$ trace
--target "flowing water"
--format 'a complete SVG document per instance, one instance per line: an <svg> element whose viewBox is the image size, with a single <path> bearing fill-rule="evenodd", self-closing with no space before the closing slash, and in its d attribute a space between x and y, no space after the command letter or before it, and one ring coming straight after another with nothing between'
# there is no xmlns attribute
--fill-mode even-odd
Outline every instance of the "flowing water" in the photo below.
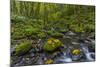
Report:
<svg viewBox="0 0 100 67"><path fill-rule="evenodd" d="M38 52L38 50L36 50L35 54L34 51L33 53L34 49L31 49L29 53L23 56L15 58L17 56L12 56L11 58L14 62L12 63L12 67L13 65L17 66L22 65L20 66L27 65L33 65L46 64L43 62L49 58L53 59L54 63L53 61L54 64L61 63L80 62L84 62L95 61L95 48L93 48L95 45L95 39L88 38L87 36L77 35L75 33L71 32L67 33L62 37L64 38L57 38L61 40L64 45L64 47L62 48L58 48L62 50L60 52L56 52L52 54L49 54L43 51L44 52ZM82 52L78 55L72 55L71 52L72 49L78 49ZM43 45L46 40L47 39L42 40L40 38L38 42L39 42L40 48L38 49L42 49ZM11 53L12 53L14 49L11 49ZM16 62L14 61L15 59L16 61Z"/></svg>

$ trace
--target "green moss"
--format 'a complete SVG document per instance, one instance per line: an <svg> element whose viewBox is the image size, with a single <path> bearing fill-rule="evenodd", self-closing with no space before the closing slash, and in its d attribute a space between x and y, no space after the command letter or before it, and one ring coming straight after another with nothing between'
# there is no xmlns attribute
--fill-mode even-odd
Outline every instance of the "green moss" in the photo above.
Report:
<svg viewBox="0 0 100 67"><path fill-rule="evenodd" d="M17 46L16 45L15 51L15 55L20 55L24 54L30 50L32 46L31 47L32 42L27 40L25 40L25 41L21 43Z"/></svg>
<svg viewBox="0 0 100 67"><path fill-rule="evenodd" d="M49 31L47 32L49 36L56 37L62 37L63 35L63 34L59 32Z"/></svg>
<svg viewBox="0 0 100 67"><path fill-rule="evenodd" d="M31 35L31 38L34 39L38 39L37 35Z"/></svg>
<svg viewBox="0 0 100 67"><path fill-rule="evenodd" d="M59 47L63 46L63 44L59 39L51 38L49 39L48 39L46 43L44 45L43 49L46 51L53 51Z"/></svg>
<svg viewBox="0 0 100 67"><path fill-rule="evenodd" d="M94 32L95 30L95 25L91 24L86 24L84 28L85 31L88 32Z"/></svg>
<svg viewBox="0 0 100 67"><path fill-rule="evenodd" d="M76 27L74 31L78 33L80 33L84 32L84 29L80 27Z"/></svg>
<svg viewBox="0 0 100 67"><path fill-rule="evenodd" d="M20 31L14 31L16 32L12 33L12 38L14 39L18 39L26 37L23 31L19 32Z"/></svg>
<svg viewBox="0 0 100 67"><path fill-rule="evenodd" d="M26 21L26 17L22 16L15 15L11 16L11 20L15 23L23 22Z"/></svg>
<svg viewBox="0 0 100 67"><path fill-rule="evenodd" d="M35 35L40 32L40 29L39 28L35 28L29 25L28 28L27 26L24 32L25 32L25 35L29 36L33 34L35 34Z"/></svg>
<svg viewBox="0 0 100 67"><path fill-rule="evenodd" d="M46 34L44 32L40 32L37 36L40 38L45 38L46 36Z"/></svg>
<svg viewBox="0 0 100 67"><path fill-rule="evenodd" d="M78 55L82 52L78 49L74 49L73 51L72 49L72 54L74 55Z"/></svg>
<svg viewBox="0 0 100 67"><path fill-rule="evenodd" d="M63 34L58 32L56 32L50 35L53 37L63 37Z"/></svg>
<svg viewBox="0 0 100 67"><path fill-rule="evenodd" d="M84 30L84 25L82 23L81 25L75 24L74 25L72 24L70 29L75 32L78 33L86 32Z"/></svg>
<svg viewBox="0 0 100 67"><path fill-rule="evenodd" d="M34 32L34 30L29 28L30 29L25 29L25 35L28 36L32 35Z"/></svg>
<svg viewBox="0 0 100 67"><path fill-rule="evenodd" d="M63 33L69 31L66 29L61 29L59 32Z"/></svg>
<svg viewBox="0 0 100 67"><path fill-rule="evenodd" d="M53 35L51 34L55 33L51 30L47 31L48 36L49 35Z"/></svg>

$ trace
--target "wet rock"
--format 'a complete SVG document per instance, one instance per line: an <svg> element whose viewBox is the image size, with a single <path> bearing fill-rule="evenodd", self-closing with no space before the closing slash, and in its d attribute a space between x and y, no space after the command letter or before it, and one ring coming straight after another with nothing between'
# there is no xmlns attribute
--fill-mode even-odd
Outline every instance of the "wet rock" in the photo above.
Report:
<svg viewBox="0 0 100 67"><path fill-rule="evenodd" d="M71 31L67 32L66 35L68 35L72 36L77 35Z"/></svg>
<svg viewBox="0 0 100 67"><path fill-rule="evenodd" d="M95 53L91 54L91 56L95 61L95 54L93 54Z"/></svg>
<svg viewBox="0 0 100 67"><path fill-rule="evenodd" d="M56 53L52 52L46 52L44 57L42 57L47 59L48 58L54 59L56 57Z"/></svg>
<svg viewBox="0 0 100 67"><path fill-rule="evenodd" d="M31 64L31 62L29 58L22 58L22 60L20 60L20 62L15 65L17 66L23 66Z"/></svg>
<svg viewBox="0 0 100 67"><path fill-rule="evenodd" d="M37 51L33 48L29 51L31 53L35 53Z"/></svg>
<svg viewBox="0 0 100 67"><path fill-rule="evenodd" d="M91 45L91 43L88 47L89 52L95 52L95 45Z"/></svg>
<svg viewBox="0 0 100 67"><path fill-rule="evenodd" d="M30 58L25 58L25 64L29 65L32 64L32 59Z"/></svg>
<svg viewBox="0 0 100 67"><path fill-rule="evenodd" d="M79 43L77 42L72 42L73 45L79 45Z"/></svg>
<svg viewBox="0 0 100 67"><path fill-rule="evenodd" d="M16 65L14 64L20 63L21 59L22 61L22 55L21 57L15 56L13 57L11 57L12 62L11 65Z"/></svg>
<svg viewBox="0 0 100 67"><path fill-rule="evenodd" d="M65 36L64 34L63 38L72 39L70 36Z"/></svg>
<svg viewBox="0 0 100 67"><path fill-rule="evenodd" d="M59 57L64 55L64 53L62 52L60 52L56 55Z"/></svg>
<svg viewBox="0 0 100 67"><path fill-rule="evenodd" d="M35 39L37 40L32 40L32 44L37 44L41 41L39 40Z"/></svg>
<svg viewBox="0 0 100 67"><path fill-rule="evenodd" d="M14 49L16 48L11 48L10 51L12 55L14 53Z"/></svg>
<svg viewBox="0 0 100 67"><path fill-rule="evenodd" d="M35 63L40 65L43 64L43 60L42 57L39 57L38 61Z"/></svg>
<svg viewBox="0 0 100 67"><path fill-rule="evenodd" d="M57 55L58 57L65 56L66 56L66 52L59 52Z"/></svg>
<svg viewBox="0 0 100 67"><path fill-rule="evenodd" d="M39 39L37 43L39 44L41 41L41 39Z"/></svg>
<svg viewBox="0 0 100 67"><path fill-rule="evenodd" d="M33 57L36 55L33 53L31 53L30 56Z"/></svg>
<svg viewBox="0 0 100 67"><path fill-rule="evenodd" d="M95 40L94 39L86 38L85 43L90 44L95 44Z"/></svg>
<svg viewBox="0 0 100 67"><path fill-rule="evenodd" d="M36 63L40 57L40 55L38 54L36 54L35 57L32 58L33 61L31 61L35 64L38 64Z"/></svg>
<svg viewBox="0 0 100 67"><path fill-rule="evenodd" d="M95 59L95 54L93 53L86 53L87 62L88 61L94 61ZM93 59L93 57L94 57L94 58Z"/></svg>
<svg viewBox="0 0 100 67"><path fill-rule="evenodd" d="M34 52L39 52L41 47L40 48L40 44L33 44L32 47L31 51Z"/></svg>

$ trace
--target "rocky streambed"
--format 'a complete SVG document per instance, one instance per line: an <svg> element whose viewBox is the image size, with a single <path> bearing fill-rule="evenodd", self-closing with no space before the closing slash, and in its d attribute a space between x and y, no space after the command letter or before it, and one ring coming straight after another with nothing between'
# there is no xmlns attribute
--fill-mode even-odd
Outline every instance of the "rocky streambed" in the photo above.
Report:
<svg viewBox="0 0 100 67"><path fill-rule="evenodd" d="M43 47L48 38L42 39L38 39L36 40L30 39L32 42L32 47L34 48L32 48L25 53L21 55L14 55L14 52L17 44L19 44L21 40L23 41L24 39L19 40L15 40L12 42L11 51L11 66L13 67L20 66L35 65L51 64L69 63L80 62L86 62L95 61L95 37L94 35L86 34L80 34L74 33L70 31L68 32L63 34L63 37L59 37L55 38L58 39L63 43L63 46L58 48L52 52L48 52L44 50L43 51Z"/></svg>

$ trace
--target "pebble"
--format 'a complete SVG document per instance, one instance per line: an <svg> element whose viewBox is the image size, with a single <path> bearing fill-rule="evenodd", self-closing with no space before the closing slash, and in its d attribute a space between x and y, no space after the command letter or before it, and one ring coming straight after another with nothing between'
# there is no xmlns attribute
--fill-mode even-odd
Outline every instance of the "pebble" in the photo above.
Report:
<svg viewBox="0 0 100 67"><path fill-rule="evenodd" d="M76 42L72 42L73 45L78 45L80 43Z"/></svg>

